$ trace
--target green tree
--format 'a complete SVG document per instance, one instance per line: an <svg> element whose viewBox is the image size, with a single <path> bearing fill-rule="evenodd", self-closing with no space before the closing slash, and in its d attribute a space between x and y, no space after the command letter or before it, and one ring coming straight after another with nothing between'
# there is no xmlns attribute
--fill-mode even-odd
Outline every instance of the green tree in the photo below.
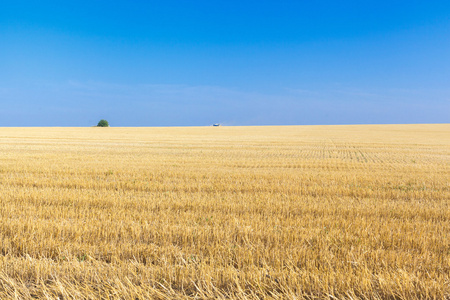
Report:
<svg viewBox="0 0 450 300"><path fill-rule="evenodd" d="M109 124L107 120L102 119L102 120L99 121L97 125L97 127L109 127Z"/></svg>

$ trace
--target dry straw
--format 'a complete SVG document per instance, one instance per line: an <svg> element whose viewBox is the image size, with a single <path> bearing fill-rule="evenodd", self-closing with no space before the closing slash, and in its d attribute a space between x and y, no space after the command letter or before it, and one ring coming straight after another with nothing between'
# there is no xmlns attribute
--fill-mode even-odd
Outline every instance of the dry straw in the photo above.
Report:
<svg viewBox="0 0 450 300"><path fill-rule="evenodd" d="M450 125L431 125L244 127L170 128L3 128L0 132L0 298L31 299L408 299L445 299L450 293Z"/></svg>

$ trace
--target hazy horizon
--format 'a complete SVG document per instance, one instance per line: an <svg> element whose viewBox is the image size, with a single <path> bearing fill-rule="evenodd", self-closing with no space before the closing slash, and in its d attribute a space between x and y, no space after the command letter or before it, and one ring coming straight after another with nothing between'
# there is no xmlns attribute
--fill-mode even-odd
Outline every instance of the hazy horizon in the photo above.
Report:
<svg viewBox="0 0 450 300"><path fill-rule="evenodd" d="M341 124L313 124L291 125L226 125L219 123L221 127L279 127L306 126L304 127L311 126L382 126L387 125L385 126L393 125L391 126L399 125L399 126L403 125L407 126L408 125L450 125L450 123L363 123ZM78 126L0 126L0 128L167 128L173 128L196 127L214 127L212 123L208 125L202 125L168 126L114 126L110 125L106 127L96 126L98 125Z"/></svg>

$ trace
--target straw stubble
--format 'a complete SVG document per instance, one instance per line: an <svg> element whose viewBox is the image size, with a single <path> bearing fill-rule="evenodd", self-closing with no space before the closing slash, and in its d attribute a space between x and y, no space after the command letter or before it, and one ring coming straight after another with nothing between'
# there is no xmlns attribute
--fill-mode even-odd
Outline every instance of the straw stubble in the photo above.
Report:
<svg viewBox="0 0 450 300"><path fill-rule="evenodd" d="M257 299L264 298L287 299L425 299L445 299L450 293L450 124L434 125L287 126L271 127L125 128L1 128L0 133L0 298L102 299Z"/></svg>

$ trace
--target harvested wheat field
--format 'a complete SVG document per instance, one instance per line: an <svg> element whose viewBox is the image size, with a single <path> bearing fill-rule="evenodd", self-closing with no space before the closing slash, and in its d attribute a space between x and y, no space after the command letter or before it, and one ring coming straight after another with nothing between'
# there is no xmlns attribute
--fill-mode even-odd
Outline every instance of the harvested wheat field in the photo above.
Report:
<svg viewBox="0 0 450 300"><path fill-rule="evenodd" d="M357 299L445 299L450 297L450 124L434 125L386 125L161 128L0 128L0 299Z"/></svg>

